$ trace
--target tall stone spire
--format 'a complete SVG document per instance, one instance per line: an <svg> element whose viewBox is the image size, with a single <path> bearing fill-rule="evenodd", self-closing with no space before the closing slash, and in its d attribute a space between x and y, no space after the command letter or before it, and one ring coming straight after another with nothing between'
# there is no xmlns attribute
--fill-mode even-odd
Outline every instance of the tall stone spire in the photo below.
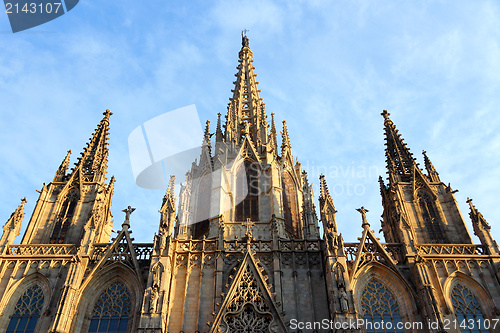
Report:
<svg viewBox="0 0 500 333"><path fill-rule="evenodd" d="M428 176L432 182L440 182L439 174L438 173L430 160L427 155L426 151L424 149L423 151L424 161Z"/></svg>
<svg viewBox="0 0 500 333"><path fill-rule="evenodd" d="M242 33L242 47L239 53L239 59L238 72L236 76L235 86L228 108L225 136L226 142L235 141L240 144L245 132L249 130L248 136L256 143L260 140L262 144L267 144L267 122L265 119L264 105L259 95L260 91L257 86L256 75L254 72L253 59L253 54L249 47L248 37Z"/></svg>
<svg viewBox="0 0 500 333"><path fill-rule="evenodd" d="M413 156L409 149L404 142L395 125L389 117L390 113L385 110L382 113L384 120L386 148L385 150L387 167L390 179L392 183L393 177L397 177L399 180L408 181L412 173L415 163Z"/></svg>
<svg viewBox="0 0 500 333"><path fill-rule="evenodd" d="M55 182L64 181L64 178L68 169L70 161L71 150L70 149L67 153L67 154L56 172L55 176L53 181Z"/></svg>
<svg viewBox="0 0 500 333"><path fill-rule="evenodd" d="M74 169L75 171L80 168L82 176L88 181L95 181L99 182L104 180L107 170L107 163L109 151L108 150L109 119L112 114L109 109L103 113L104 117L99 124L89 142L82 153Z"/></svg>

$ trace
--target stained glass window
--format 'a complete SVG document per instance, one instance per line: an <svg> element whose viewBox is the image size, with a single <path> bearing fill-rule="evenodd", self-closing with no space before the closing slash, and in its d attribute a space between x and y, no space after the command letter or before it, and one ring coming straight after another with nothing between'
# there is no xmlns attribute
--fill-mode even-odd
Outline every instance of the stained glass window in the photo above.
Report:
<svg viewBox="0 0 500 333"><path fill-rule="evenodd" d="M25 291L23 295L19 299L15 306L14 311L8 326L6 333L33 333L35 329L44 301L44 297L42 289L37 285L33 285Z"/></svg>
<svg viewBox="0 0 500 333"><path fill-rule="evenodd" d="M398 303L391 291L384 286L381 282L373 278L367 285L362 294L361 301L361 305L364 316L363 315L365 329L367 333L378 332L404 332Z"/></svg>
<svg viewBox="0 0 500 333"><path fill-rule="evenodd" d="M88 332L91 333L126 333L127 331L129 319L131 315L131 296L129 291L123 283L116 281L109 286L99 297L96 302L94 307Z"/></svg>
<svg viewBox="0 0 500 333"><path fill-rule="evenodd" d="M461 327L462 332L476 333L489 332L484 325L489 326L489 322L485 323L485 322L481 307L475 295L466 287L461 284L457 284L453 289L451 295L452 302L458 321L457 326Z"/></svg>

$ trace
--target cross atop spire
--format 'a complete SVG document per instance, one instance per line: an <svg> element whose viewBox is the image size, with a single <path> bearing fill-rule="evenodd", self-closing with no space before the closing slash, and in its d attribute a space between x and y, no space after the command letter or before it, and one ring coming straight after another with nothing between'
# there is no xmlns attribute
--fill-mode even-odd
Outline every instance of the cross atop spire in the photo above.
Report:
<svg viewBox="0 0 500 333"><path fill-rule="evenodd" d="M245 29L242 32L242 45L243 47L247 47L249 46L249 42L248 38L246 34L249 30Z"/></svg>

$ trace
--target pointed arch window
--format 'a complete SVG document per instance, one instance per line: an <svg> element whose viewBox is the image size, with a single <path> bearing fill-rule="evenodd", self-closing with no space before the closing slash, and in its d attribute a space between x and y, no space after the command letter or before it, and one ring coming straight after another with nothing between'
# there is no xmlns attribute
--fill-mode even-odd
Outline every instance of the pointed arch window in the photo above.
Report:
<svg viewBox="0 0 500 333"><path fill-rule="evenodd" d="M296 237L299 237L298 232L298 216L297 193L294 182L292 177L288 171L284 171L282 182L283 186L283 206L285 222L285 228L288 232Z"/></svg>
<svg viewBox="0 0 500 333"><path fill-rule="evenodd" d="M458 321L458 325L462 324L461 326L462 332L475 333L490 332L485 327L485 319L480 305L476 296L468 288L461 284L457 284L453 289L451 294L451 298L455 313Z"/></svg>
<svg viewBox="0 0 500 333"><path fill-rule="evenodd" d="M70 224L73 217L78 199L78 195L74 192L67 197L62 206L56 221L50 240L50 244L63 244L65 241L66 235Z"/></svg>
<svg viewBox="0 0 500 333"><path fill-rule="evenodd" d="M366 333L383 332L387 333L392 332L398 333L404 331L398 303L392 292L379 281L373 278L367 285L363 291L361 298L361 304ZM401 329L398 328L398 323L401 327ZM383 320L384 325L381 324Z"/></svg>
<svg viewBox="0 0 500 333"><path fill-rule="evenodd" d="M44 297L42 289L38 285L30 286L19 299L15 306L14 311L7 328L6 333L33 333L37 324L44 301Z"/></svg>
<svg viewBox="0 0 500 333"><path fill-rule="evenodd" d="M435 201L428 192L421 190L418 193L418 201L424 222L426 231L427 234L431 243L447 243L447 240L441 226L442 222L439 216L437 209L435 205Z"/></svg>
<svg viewBox="0 0 500 333"><path fill-rule="evenodd" d="M235 216L235 221L245 221L249 218L253 221L257 221L259 218L258 205L260 192L259 183L259 167L253 162L246 160L241 164L237 170L236 176L235 201L236 199Z"/></svg>
<svg viewBox="0 0 500 333"><path fill-rule="evenodd" d="M116 281L110 285L107 289L103 291L97 300L92 311L91 320L88 332L91 333L124 333L128 332L128 326L131 313L131 308L132 304L130 292L124 284L118 281Z"/></svg>

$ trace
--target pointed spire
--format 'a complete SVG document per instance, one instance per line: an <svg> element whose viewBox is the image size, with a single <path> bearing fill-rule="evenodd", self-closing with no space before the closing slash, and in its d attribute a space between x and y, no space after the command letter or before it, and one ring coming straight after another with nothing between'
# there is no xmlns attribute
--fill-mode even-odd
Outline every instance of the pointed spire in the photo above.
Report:
<svg viewBox="0 0 500 333"><path fill-rule="evenodd" d="M90 176L90 180L99 181L104 181L104 178L107 171L107 161L109 152L108 147L109 123L110 125L109 119L112 114L110 110L108 109L103 113L104 117L99 124L89 142L81 154L82 156L79 158L74 170L77 170L80 166L82 174Z"/></svg>
<svg viewBox="0 0 500 333"><path fill-rule="evenodd" d="M325 178L325 177L322 173L319 178L320 180L320 202L323 198L324 201L326 198L331 198L328 188Z"/></svg>
<svg viewBox="0 0 500 333"><path fill-rule="evenodd" d="M208 119L206 122L206 126L205 128L203 141L202 145L204 146L206 145L210 146L211 145L210 140L211 135L210 134L210 122Z"/></svg>
<svg viewBox="0 0 500 333"><path fill-rule="evenodd" d="M429 178L434 182L440 182L439 174L438 173L429 159L425 150L422 151L424 158L425 167L427 171Z"/></svg>
<svg viewBox="0 0 500 333"><path fill-rule="evenodd" d="M70 160L71 150L68 150L67 154L57 170L53 181L56 182L63 181L69 166Z"/></svg>
<svg viewBox="0 0 500 333"><path fill-rule="evenodd" d="M276 151L277 149L277 132L275 122L275 114L273 113L271 113L272 120L271 125L270 137L270 141L272 141L273 147Z"/></svg>
<svg viewBox="0 0 500 333"><path fill-rule="evenodd" d="M171 195L172 196L174 196L175 190L175 178L176 180L175 174L173 174L170 176L169 185L168 183L167 193Z"/></svg>
<svg viewBox="0 0 500 333"><path fill-rule="evenodd" d="M262 100L259 96L260 91L257 87L258 83L255 79L257 75L254 72L253 59L253 54L249 47L248 37L242 34L242 47L239 53L239 59L238 72L236 75L235 87L232 91L233 95L228 106L228 110L225 135L226 143L234 140L239 143L243 138L244 134L249 135L252 140L256 143L260 141L262 144L266 144L267 121L262 119L265 115L263 110L264 106ZM251 124L249 134L244 131L249 129L247 123Z"/></svg>
<svg viewBox="0 0 500 333"><path fill-rule="evenodd" d="M287 121L283 120L283 130L281 134L282 134L282 146L281 144L282 153L287 147L290 148L291 148L291 146L288 132L286 122Z"/></svg>
<svg viewBox="0 0 500 333"><path fill-rule="evenodd" d="M472 199L468 198L466 202L469 204L470 211L469 215L472 221L474 226L474 230L476 230L476 226L477 227L483 228L488 230L492 228L491 227L486 220L482 215L476 208L472 203Z"/></svg>
<svg viewBox="0 0 500 333"><path fill-rule="evenodd" d="M315 206L314 203L314 198L313 187L309 184L307 175L306 171L302 171L303 186L303 190L304 196L302 207L302 217L304 224L304 233L307 238L319 238L319 229Z"/></svg>
<svg viewBox="0 0 500 333"><path fill-rule="evenodd" d="M472 199L467 198L467 203L469 203L470 211L469 215L472 221L473 225L474 234L480 239L481 243L485 248L487 254L494 254L498 255L500 252L498 245L492 236L490 231L491 227L483 216L476 208L472 203Z"/></svg>
<svg viewBox="0 0 500 333"><path fill-rule="evenodd" d="M221 127L221 113L219 112L218 114L216 130L216 142L222 142L223 140L223 135Z"/></svg>
<svg viewBox="0 0 500 333"><path fill-rule="evenodd" d="M21 199L21 203L15 211L11 215L9 219L3 227L3 233L0 239L0 253L2 254L6 246L13 243L14 239L19 235L23 218L25 214L24 211L24 206L27 202L26 198Z"/></svg>
<svg viewBox="0 0 500 333"><path fill-rule="evenodd" d="M9 219L5 224L3 228L4 229L4 233L9 229L17 230L16 233L18 236L21 225L23 219L25 214L24 211L24 207L25 203L27 203L26 197L25 196L22 200L21 198L21 203L11 215Z"/></svg>
<svg viewBox="0 0 500 333"><path fill-rule="evenodd" d="M387 146L385 152L388 171L390 178L393 177L400 176L402 181L407 181L409 177L412 173L415 162L412 154L401 136L392 121L389 117L390 113L385 110L380 114L384 117L385 137L386 142L385 145Z"/></svg>

